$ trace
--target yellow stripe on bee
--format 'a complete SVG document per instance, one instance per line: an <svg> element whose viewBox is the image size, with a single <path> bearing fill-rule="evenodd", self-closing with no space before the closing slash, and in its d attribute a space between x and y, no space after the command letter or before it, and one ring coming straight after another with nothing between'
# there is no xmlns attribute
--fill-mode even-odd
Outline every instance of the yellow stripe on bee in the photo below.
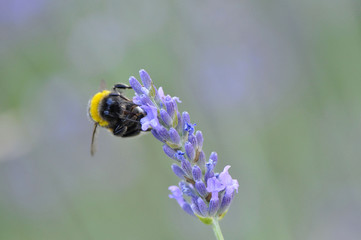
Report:
<svg viewBox="0 0 361 240"><path fill-rule="evenodd" d="M92 100L91 98L89 113L90 111L90 116L93 120L93 121L97 123L101 126L104 127L108 126L109 123L100 116L99 111L99 105L103 99L109 95L111 91L105 90L101 92L99 92L93 96Z"/></svg>

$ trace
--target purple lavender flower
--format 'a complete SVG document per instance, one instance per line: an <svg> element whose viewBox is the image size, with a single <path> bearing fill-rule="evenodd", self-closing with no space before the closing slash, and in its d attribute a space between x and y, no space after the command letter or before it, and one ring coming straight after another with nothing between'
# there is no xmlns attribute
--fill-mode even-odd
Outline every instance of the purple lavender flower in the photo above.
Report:
<svg viewBox="0 0 361 240"><path fill-rule="evenodd" d="M169 195L169 198L172 198L176 199L178 203L185 212L193 216L194 216L193 210L192 209L190 205L184 200L182 191L176 186L170 186L168 189L173 193Z"/></svg>
<svg viewBox="0 0 361 240"><path fill-rule="evenodd" d="M170 186L169 189L171 191L170 198L174 198L182 208L188 214L197 216L201 221L207 224L212 224L219 229L218 219L222 218L228 210L236 192L238 192L238 181L232 178L228 171L230 167L228 164L221 173L215 173L214 170L218 161L218 156L216 152L212 152L207 163L206 157L202 149L204 140L202 132L195 130L196 123L191 123L189 114L187 112L179 113L178 108L179 98L164 94L162 87L158 89L155 87L148 73L144 70L140 70L140 75L143 85L141 85L133 76L128 80L135 91L136 96L132 100L138 105L148 114L141 121L142 129L146 130L150 128L155 138L163 143L163 149L167 156L177 161L172 166L172 170L181 180L178 186Z"/></svg>
<svg viewBox="0 0 361 240"><path fill-rule="evenodd" d="M159 126L159 121L157 117L157 108L153 106L143 105L142 107L143 109L147 114L148 115L140 120L142 125L142 130L145 131L150 127L155 128Z"/></svg>

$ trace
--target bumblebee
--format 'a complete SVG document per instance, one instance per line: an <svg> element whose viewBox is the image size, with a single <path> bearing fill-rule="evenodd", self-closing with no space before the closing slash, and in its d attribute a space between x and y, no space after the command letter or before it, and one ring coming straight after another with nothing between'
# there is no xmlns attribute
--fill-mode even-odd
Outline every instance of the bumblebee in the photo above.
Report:
<svg viewBox="0 0 361 240"><path fill-rule="evenodd" d="M146 113L136 104L122 94L122 89L131 89L132 87L122 84L117 84L113 86L112 91L106 90L97 93L89 100L88 109L88 114L90 118L94 123L94 125L91 142L91 155L94 155L95 151L95 147L94 143L96 131L98 126L104 127L110 131L116 136L123 137L129 137L137 135L142 131L141 126L140 119L146 116Z"/></svg>

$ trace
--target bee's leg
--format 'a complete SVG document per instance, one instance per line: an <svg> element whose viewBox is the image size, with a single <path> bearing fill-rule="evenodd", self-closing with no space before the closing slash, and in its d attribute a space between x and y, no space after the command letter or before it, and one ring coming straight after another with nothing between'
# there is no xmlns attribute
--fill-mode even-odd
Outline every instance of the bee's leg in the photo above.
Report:
<svg viewBox="0 0 361 240"><path fill-rule="evenodd" d="M118 89L132 89L132 87L124 84L116 84L113 86L113 90L116 91Z"/></svg>
<svg viewBox="0 0 361 240"><path fill-rule="evenodd" d="M113 134L116 136L118 136L123 137L126 132L127 132L128 128L127 126L124 126L121 124L117 125L113 130Z"/></svg>
<svg viewBox="0 0 361 240"><path fill-rule="evenodd" d="M129 137L134 136L139 134L141 130L141 128L140 124L134 124L133 126L127 129L127 132L121 137Z"/></svg>
<svg viewBox="0 0 361 240"><path fill-rule="evenodd" d="M140 132L141 131L139 131L136 129L131 132L128 132L121 137L129 137L138 135Z"/></svg>

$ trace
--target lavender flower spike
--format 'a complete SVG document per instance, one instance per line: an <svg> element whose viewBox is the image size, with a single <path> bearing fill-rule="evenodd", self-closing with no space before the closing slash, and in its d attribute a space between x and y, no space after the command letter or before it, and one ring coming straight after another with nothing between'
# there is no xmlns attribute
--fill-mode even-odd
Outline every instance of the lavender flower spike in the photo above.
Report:
<svg viewBox="0 0 361 240"><path fill-rule="evenodd" d="M157 89L154 85L149 75L145 70L140 70L140 76L144 87L133 77L130 78L130 84L135 91L133 102L139 105L147 115L141 121L143 131L150 129L155 137L163 143L163 149L167 156L175 160L172 166L173 171L181 180L178 187L174 186L169 187L171 193L168 197L176 199L183 210L189 214L198 217L204 224L211 224L218 240L223 239L218 222L225 215L228 210L236 192L238 192L238 181L232 178L228 171L230 167L228 164L221 173L216 173L215 168L218 161L218 156L216 152L212 152L207 163L206 156L202 149L203 148L204 140L202 132L195 130L196 124L191 123L189 114L187 112L179 113L178 108L179 98L164 94L162 87Z"/></svg>

